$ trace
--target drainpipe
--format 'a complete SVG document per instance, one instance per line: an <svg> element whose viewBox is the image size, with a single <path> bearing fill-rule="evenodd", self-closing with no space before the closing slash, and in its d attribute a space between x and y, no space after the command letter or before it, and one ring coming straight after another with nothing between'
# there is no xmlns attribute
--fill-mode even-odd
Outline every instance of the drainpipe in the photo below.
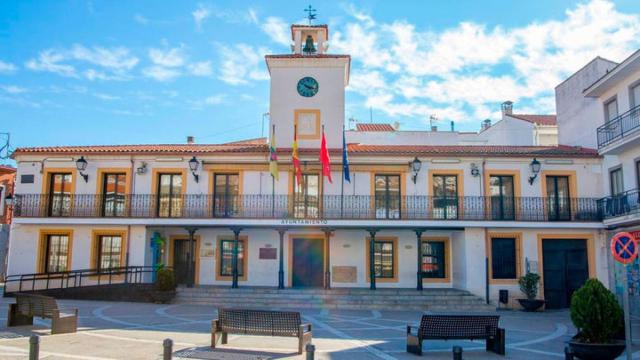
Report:
<svg viewBox="0 0 640 360"><path fill-rule="evenodd" d="M130 169L131 183L130 194L126 194L129 196L129 206L128 208L129 216L131 215L132 197L133 192L134 194L135 184L135 171L134 167L135 163L133 156L130 156ZM127 243L125 259L125 267L129 267L130 248L131 244L131 226L129 223L127 226Z"/></svg>
<svg viewBox="0 0 640 360"><path fill-rule="evenodd" d="M488 256L486 255L489 251L488 246L488 231L487 227L484 227L485 256L485 298L486 304L490 304L489 267L490 265ZM485 182L484 184L486 165L486 158L482 160L482 169L480 182L481 196L483 197L485 205L484 207L485 215L484 213L486 219L488 212L487 200L488 199L484 198L485 194Z"/></svg>

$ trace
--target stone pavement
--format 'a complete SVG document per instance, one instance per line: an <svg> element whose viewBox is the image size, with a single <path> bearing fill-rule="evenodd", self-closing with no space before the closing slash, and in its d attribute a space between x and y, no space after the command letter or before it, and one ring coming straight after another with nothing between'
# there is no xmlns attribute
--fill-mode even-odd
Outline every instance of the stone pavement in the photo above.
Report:
<svg viewBox="0 0 640 360"><path fill-rule="evenodd" d="M28 337L33 333L41 335L41 359L83 359L92 360L115 359L161 359L163 338L171 338L174 342L174 359L305 359L296 354L297 339L229 335L229 344L215 350L209 348L210 337L209 332L211 320L216 314L214 307L199 305L168 305L116 302L61 300L64 307L76 307L80 309L79 332L74 334L50 335L48 320L37 320L34 326L6 328L7 305L13 298L0 299L0 359L27 359ZM417 311L368 311L302 310L304 320L313 324L313 342L317 348L316 359L416 359L405 351L406 324L418 322L421 314ZM565 344L575 332L567 311L550 311L542 313L527 313L501 310L501 326L506 328L507 340L507 356L503 357L484 351L484 341L428 341L424 343L427 350L423 359L452 359L451 347L458 344L464 348L464 359L562 359ZM634 332L640 345L640 320L635 319ZM640 358L640 353L633 357Z"/></svg>

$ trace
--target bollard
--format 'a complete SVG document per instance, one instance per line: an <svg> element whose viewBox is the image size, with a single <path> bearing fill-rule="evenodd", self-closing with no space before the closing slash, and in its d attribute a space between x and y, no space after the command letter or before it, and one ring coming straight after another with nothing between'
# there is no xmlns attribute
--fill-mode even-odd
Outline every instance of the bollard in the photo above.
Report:
<svg viewBox="0 0 640 360"><path fill-rule="evenodd" d="M453 354L453 360L462 360L462 353L463 351L461 347L459 346L454 346L452 350Z"/></svg>
<svg viewBox="0 0 640 360"><path fill-rule="evenodd" d="M168 338L163 341L163 360L171 360L172 358L172 353L173 341Z"/></svg>
<svg viewBox="0 0 640 360"><path fill-rule="evenodd" d="M307 344L305 348L306 354L306 360L314 360L315 347L316 346L310 343L308 344Z"/></svg>
<svg viewBox="0 0 640 360"><path fill-rule="evenodd" d="M569 347L568 346L564 348L565 356L565 360L574 360L574 355L571 351Z"/></svg>
<svg viewBox="0 0 640 360"><path fill-rule="evenodd" d="M29 360L38 360L39 358L39 336L35 335L32 335L29 340L29 346L30 344L29 351Z"/></svg>

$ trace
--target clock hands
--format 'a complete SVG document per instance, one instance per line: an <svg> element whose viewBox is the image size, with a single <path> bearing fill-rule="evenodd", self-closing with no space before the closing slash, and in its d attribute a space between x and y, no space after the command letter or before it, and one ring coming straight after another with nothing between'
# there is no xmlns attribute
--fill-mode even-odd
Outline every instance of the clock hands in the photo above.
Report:
<svg viewBox="0 0 640 360"><path fill-rule="evenodd" d="M302 83L304 84L302 85L308 89L313 90L317 88L314 86L310 86L306 84Z"/></svg>

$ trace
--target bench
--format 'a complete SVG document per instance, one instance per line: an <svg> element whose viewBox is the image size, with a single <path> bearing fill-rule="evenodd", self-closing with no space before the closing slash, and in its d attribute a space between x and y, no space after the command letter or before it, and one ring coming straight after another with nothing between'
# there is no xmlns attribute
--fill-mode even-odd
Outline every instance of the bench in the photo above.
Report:
<svg viewBox="0 0 640 360"><path fill-rule="evenodd" d="M311 324L301 324L300 312L288 312L242 309L218 309L218 318L212 321L211 336L211 347L215 348L220 337L222 344L227 344L227 334L259 335L268 336L298 337L298 354L302 354L306 344L311 343L312 335Z"/></svg>
<svg viewBox="0 0 640 360"><path fill-rule="evenodd" d="M7 321L7 327L16 326L33 325L33 317L47 318L51 319L52 325L52 334L73 333L77 331L78 309L71 309L67 312L62 312L55 299L56 298L34 294L17 293L16 296L16 303L10 304Z"/></svg>
<svg viewBox="0 0 640 360"><path fill-rule="evenodd" d="M407 325L407 352L422 356L422 341L436 339L440 340L461 339L467 339L471 340L482 339L486 339L486 350L501 355L505 355L505 330L498 327L499 319L499 315L431 315L427 314L422 316L419 327ZM416 330L415 334L412 330Z"/></svg>

